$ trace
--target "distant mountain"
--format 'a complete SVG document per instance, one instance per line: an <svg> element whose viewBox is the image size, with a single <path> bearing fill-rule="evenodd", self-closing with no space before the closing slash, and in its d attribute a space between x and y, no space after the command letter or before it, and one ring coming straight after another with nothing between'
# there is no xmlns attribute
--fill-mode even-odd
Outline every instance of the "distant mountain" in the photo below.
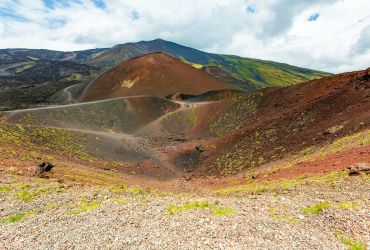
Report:
<svg viewBox="0 0 370 250"><path fill-rule="evenodd" d="M191 95L198 95L212 90L235 89L233 85L222 81L211 76L181 61L176 58L164 53L157 52L148 54L127 60L114 67L101 75L86 87L81 99L84 101L89 101L129 96L145 95L159 97L165 97L169 95L177 93Z"/></svg>
<svg viewBox="0 0 370 250"><path fill-rule="evenodd" d="M145 41L117 45L111 48L100 48L88 50L67 52L39 49L0 49L0 110L5 109L25 108L50 103L71 102L71 93L63 90L75 84L74 92L78 92L88 83L102 73L131 58L155 52L161 52L171 55L192 66L198 71L202 71L222 81L231 84L236 88L248 91L254 91L261 88L288 86L329 75L328 73L292 66L287 64L228 55L221 55L204 52L167 41L158 39L151 41Z"/></svg>
<svg viewBox="0 0 370 250"><path fill-rule="evenodd" d="M25 62L30 61L36 62L44 60L53 61L67 61L82 62L89 59L94 55L98 55L98 53L109 49L95 49L80 51L69 52L57 51L42 49L0 49L0 65L5 65Z"/></svg>
<svg viewBox="0 0 370 250"><path fill-rule="evenodd" d="M150 41L143 41L135 43L129 43L117 45L110 49L100 51L92 55L85 63L98 67L105 68L110 68L116 65L120 62L136 56L153 52L164 52L174 56L196 67L204 70L208 73L223 80L228 81L245 90L252 90L257 88L261 88L279 86L290 86L302 82L330 75L329 73L292 66L287 64L256 59L246 58L230 55L222 55L203 52L198 50L160 39ZM208 69L212 66L212 70Z"/></svg>
<svg viewBox="0 0 370 250"><path fill-rule="evenodd" d="M0 65L0 110L15 109L32 107L36 105L43 105L58 102L52 97L56 93L61 92L68 87L80 83L89 82L99 74L100 70L89 65L67 60L57 60L33 59L25 60L20 57L13 57L13 63L5 65Z"/></svg>

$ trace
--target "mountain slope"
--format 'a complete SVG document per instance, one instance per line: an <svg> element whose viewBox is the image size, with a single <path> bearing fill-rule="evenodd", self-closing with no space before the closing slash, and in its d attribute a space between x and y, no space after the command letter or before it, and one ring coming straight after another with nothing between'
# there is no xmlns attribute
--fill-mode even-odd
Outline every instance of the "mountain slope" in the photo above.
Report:
<svg viewBox="0 0 370 250"><path fill-rule="evenodd" d="M6 70L2 70L0 65L0 110L15 109L33 107L39 105L44 105L57 102L53 95L58 92L62 92L66 88L79 83L89 82L98 74L99 70L91 66L72 61L64 60L47 60L40 59L36 60L32 60L16 63L6 66Z"/></svg>
<svg viewBox="0 0 370 250"><path fill-rule="evenodd" d="M100 52L91 59L86 61L86 63L97 67L109 68L116 65L122 61L140 55L153 52L164 52L176 57L198 68L210 66L219 70L207 71L207 72L225 81L232 79L233 84L245 90L275 86L287 86L292 85L309 80L315 79L330 75L329 73L302 68L297 67L286 64L269 61L254 59L228 55L221 55L203 52L192 48L187 47L171 42L166 41L159 39L151 41L144 41L136 43L128 43L114 46L113 48ZM223 71L223 74L213 73L216 71Z"/></svg>
<svg viewBox="0 0 370 250"><path fill-rule="evenodd" d="M97 55L107 49L93 49L81 51L73 51L69 52L48 50L44 49L24 49L20 48L18 49L0 49L0 66L3 65L18 63L27 62L35 62L44 60L53 61L72 61L79 62L90 59L93 55Z"/></svg>
<svg viewBox="0 0 370 250"><path fill-rule="evenodd" d="M211 90L232 89L232 85L221 81L173 57L163 53L152 53L125 61L100 76L85 88L81 100L87 101L127 96L146 95L160 97L165 97L171 94L180 93L182 94L195 95L201 94Z"/></svg>
<svg viewBox="0 0 370 250"><path fill-rule="evenodd" d="M38 49L0 49L0 110L5 110L61 103L71 103L72 97L105 70L108 70L125 60L150 53L163 52L173 56L194 67L224 82L231 84L236 88L252 92L260 88L279 86L287 86L328 75L325 73L274 62L227 55L220 55L208 53L163 40L157 40L117 45L112 48L67 52Z"/></svg>
<svg viewBox="0 0 370 250"><path fill-rule="evenodd" d="M179 178L190 172L194 175L231 175L241 172L251 173L265 171L270 175L302 175L306 173L324 173L328 170L341 170L350 164L369 161L370 139L370 70L346 73L320 79L289 87L264 89L255 93L233 90L212 91L196 97L186 97L181 101L169 100L156 97L130 97L64 106L14 111L0 113L0 121L14 125L0 126L0 140L22 140L28 136L31 144L43 146L46 142L56 148L69 146L60 144L60 140L54 138L54 127L79 133L83 136L88 135L87 141L76 142L79 146L94 157L105 160L128 161L137 164L135 171L140 170L143 175L155 178ZM132 59L124 63L132 67L148 60L170 60L172 66L175 59L164 54L157 53ZM336 162L318 162L320 167L316 168L307 155L319 156L318 161L335 154ZM284 160L288 164L280 169L269 169L270 164L280 164ZM109 81L101 84L102 90L110 90ZM42 131L34 131L34 127L42 127ZM341 156L340 151L346 151L346 157ZM137 150L134 158L129 155ZM130 169L120 169L119 171L133 171ZM145 158L151 162L144 163ZM188 68L195 70L188 65L184 64ZM96 96L90 95L91 100ZM12 135L15 130L16 136Z"/></svg>

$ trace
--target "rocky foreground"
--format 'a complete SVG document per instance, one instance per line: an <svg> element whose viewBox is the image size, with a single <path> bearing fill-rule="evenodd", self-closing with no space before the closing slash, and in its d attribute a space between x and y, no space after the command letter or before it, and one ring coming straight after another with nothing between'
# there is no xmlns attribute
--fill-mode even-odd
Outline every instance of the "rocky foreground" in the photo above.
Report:
<svg viewBox="0 0 370 250"><path fill-rule="evenodd" d="M0 172L0 249L199 249L367 249L370 244L370 188L368 175L348 176L348 171L320 177L301 179L292 181L268 182L251 186L246 185L225 189L207 191L196 195L187 193L167 193L152 189L141 189L137 187L117 186L74 185L59 183L53 179L26 177Z"/></svg>

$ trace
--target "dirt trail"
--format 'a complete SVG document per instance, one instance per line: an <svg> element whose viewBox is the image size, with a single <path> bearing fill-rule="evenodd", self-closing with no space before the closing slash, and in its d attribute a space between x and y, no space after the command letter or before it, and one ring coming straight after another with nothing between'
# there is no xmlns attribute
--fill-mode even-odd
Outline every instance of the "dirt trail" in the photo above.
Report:
<svg viewBox="0 0 370 250"><path fill-rule="evenodd" d="M20 62L22 63L17 63L9 65L6 65L6 66L2 68L0 66L0 76L9 76L14 75L8 72L7 71L7 70L18 67L28 64L33 63L31 62Z"/></svg>
<svg viewBox="0 0 370 250"><path fill-rule="evenodd" d="M80 106L87 105L102 103L117 100L121 100L119 99L125 100L129 100L135 98L139 98L144 97L146 96L131 96L129 97L121 97L109 99L100 100L88 102L60 105L59 104L55 105L48 106L46 107L36 108L20 109L8 111L3 111L3 113L12 114L13 114L26 111L34 111L48 109L62 108L71 107L76 107Z"/></svg>
<svg viewBox="0 0 370 250"><path fill-rule="evenodd" d="M68 87L64 89L63 90L63 91L66 95L67 96L65 102L68 103L74 100L73 96L72 98L72 93L68 90L71 88L76 86L73 85Z"/></svg>
<svg viewBox="0 0 370 250"><path fill-rule="evenodd" d="M209 104L210 103L216 103L214 102L193 102L181 101L169 100L180 105L180 107L174 111L168 113L156 119L142 127L135 132L135 134L141 135L145 134L149 132L153 132L153 129L157 129L160 128L161 121L167 117L186 110L190 110L200 106Z"/></svg>
<svg viewBox="0 0 370 250"><path fill-rule="evenodd" d="M168 161L166 156L163 151L160 147L156 147L145 138L140 137L130 134L123 133L105 132L86 130L82 129L64 128L70 131L78 132L82 133L91 134L97 136L107 137L111 140L119 142L122 145L128 146L135 151L150 155L150 159L157 163L161 167L161 171L165 173L172 172L176 172L180 175L184 173L176 171L176 166ZM58 127L53 127L56 128Z"/></svg>

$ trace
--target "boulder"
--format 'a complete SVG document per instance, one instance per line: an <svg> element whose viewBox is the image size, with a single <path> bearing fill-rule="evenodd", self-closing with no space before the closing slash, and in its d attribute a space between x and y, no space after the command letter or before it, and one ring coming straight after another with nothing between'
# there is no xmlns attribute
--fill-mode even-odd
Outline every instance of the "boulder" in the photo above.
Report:
<svg viewBox="0 0 370 250"><path fill-rule="evenodd" d="M198 145L197 147L196 145L196 150L198 150L200 152L204 152L204 149L202 145Z"/></svg>
<svg viewBox="0 0 370 250"><path fill-rule="evenodd" d="M334 134L340 130L343 129L344 126L342 125L336 125L338 126L334 126L329 128L325 130L324 135Z"/></svg>
<svg viewBox="0 0 370 250"><path fill-rule="evenodd" d="M358 175L362 173L366 174L370 174L370 163L357 163L353 164L348 167L349 173L349 175Z"/></svg>
<svg viewBox="0 0 370 250"><path fill-rule="evenodd" d="M35 175L39 177L44 177L44 175L46 172L50 172L51 170L54 166L55 165L53 165L49 162L43 162L39 164L36 168L36 173Z"/></svg>

